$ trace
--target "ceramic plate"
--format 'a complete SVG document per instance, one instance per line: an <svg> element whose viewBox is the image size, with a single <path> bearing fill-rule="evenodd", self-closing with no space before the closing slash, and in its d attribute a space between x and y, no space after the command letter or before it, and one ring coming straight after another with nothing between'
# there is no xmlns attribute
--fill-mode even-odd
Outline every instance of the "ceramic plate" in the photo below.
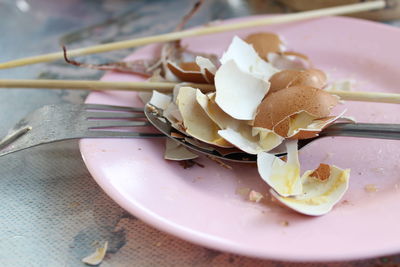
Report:
<svg viewBox="0 0 400 267"><path fill-rule="evenodd" d="M278 206L269 199L257 204L249 202L237 191L247 187L267 194L268 188L259 178L255 164L230 164L232 169L226 169L205 157L198 160L206 166L183 169L177 162L170 162L163 159L163 140L136 139L124 140L101 139L97 140L82 139L80 146L82 155L93 177L109 196L125 209L145 222L159 229L191 242L210 248L258 258L297 261L325 261L359 259L400 252L400 141L347 138L323 138L300 151L302 171L315 168L322 162L336 165L342 168L351 168L350 188L340 203L327 215L320 217L307 217ZM253 32L270 31L280 34L284 39L289 49L307 54L317 67L327 72L331 80L352 79L356 82L354 90L367 91L400 92L400 62L398 55L400 40L400 30L381 24L349 18L333 17L278 26L254 28L233 32L185 39L183 43L194 51L215 53L220 55L228 46L234 35L243 36ZM347 102L348 114L360 122L375 122L400 123L399 105L355 102ZM130 106L142 106L135 92L94 92L89 95L86 102ZM150 58L159 53L159 46L149 46L137 51L128 59ZM102 79L109 81L139 81L140 77L125 74L109 73ZM377 191L365 189L376 187Z"/></svg>

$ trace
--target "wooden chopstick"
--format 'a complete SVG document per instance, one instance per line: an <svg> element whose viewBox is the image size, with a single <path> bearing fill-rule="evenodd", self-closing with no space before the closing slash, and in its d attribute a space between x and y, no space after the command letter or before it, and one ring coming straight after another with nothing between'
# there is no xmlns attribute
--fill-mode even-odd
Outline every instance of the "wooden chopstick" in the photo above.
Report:
<svg viewBox="0 0 400 267"><path fill-rule="evenodd" d="M315 18L334 15L342 15L352 13L381 9L386 6L386 2L382 0L367 2L321 9L282 15L235 23L209 26L188 30L140 38L129 40L97 45L89 47L71 50L67 51L70 57L100 53L155 43L167 42L181 39L187 37L206 35L247 28L261 26L286 23ZM53 53L30 57L0 63L0 69L12 68L27 65L57 60L63 58L63 52Z"/></svg>
<svg viewBox="0 0 400 267"><path fill-rule="evenodd" d="M100 81L78 80L31 80L9 79L0 79L0 88L36 88L57 89L86 90L107 91L111 90L124 91L146 91L151 92L153 89L161 92L171 92L174 87L177 83L171 82L118 82ZM341 100L370 102L391 103L400 104L400 94L393 93L373 92L347 91L338 91L330 90L329 93L339 96ZM214 91L215 87L210 84L205 84L187 83L187 86L201 89L204 92Z"/></svg>

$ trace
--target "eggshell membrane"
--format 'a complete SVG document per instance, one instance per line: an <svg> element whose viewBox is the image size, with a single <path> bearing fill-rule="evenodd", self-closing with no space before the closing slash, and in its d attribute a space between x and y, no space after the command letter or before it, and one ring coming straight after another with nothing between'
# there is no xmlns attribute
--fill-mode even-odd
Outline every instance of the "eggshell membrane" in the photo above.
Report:
<svg viewBox="0 0 400 267"><path fill-rule="evenodd" d="M305 111L310 114L318 118L328 117L332 108L338 103L338 98L325 91L315 88L307 86L294 86L280 90L267 96L258 107L257 114L254 121L254 126L273 130L280 135L282 134L274 128L277 124L282 122L287 119L292 115L301 111ZM283 136L287 133L288 126L286 132L283 132Z"/></svg>
<svg viewBox="0 0 400 267"><path fill-rule="evenodd" d="M292 196L302 194L302 186L300 176L300 165L298 155L297 141L290 141L286 143L287 153L287 160L286 162L275 156L271 154L264 152L258 154L257 159L257 163L258 171L262 179L276 192L281 196L287 197L288 196Z"/></svg>
<svg viewBox="0 0 400 267"><path fill-rule="evenodd" d="M193 159L198 157L199 156L190 151L184 146L177 142L169 138L166 138L166 148L164 154L164 159L177 161Z"/></svg>
<svg viewBox="0 0 400 267"><path fill-rule="evenodd" d="M207 81L201 72L199 66L194 62L189 62L183 63L182 62L180 66L178 66L174 63L169 61L167 64L168 69L177 77L182 81L197 83L207 83Z"/></svg>
<svg viewBox="0 0 400 267"><path fill-rule="evenodd" d="M257 127L252 127L252 136L258 136L258 143L263 149L263 151L268 152L273 149L280 145L284 140L285 139L281 136L280 136L273 131L268 129Z"/></svg>
<svg viewBox="0 0 400 267"><path fill-rule="evenodd" d="M344 170L332 165L330 168L330 174L328 179L324 180L317 179L311 175L315 171L306 171L301 178L303 189L303 194L292 197L285 197L281 196L272 190L270 191L273 197L274 197L284 205L302 214L313 216L318 216L323 215L329 212L337 202L339 202L347 190L349 183L350 170L346 169Z"/></svg>
<svg viewBox="0 0 400 267"><path fill-rule="evenodd" d="M292 139L307 139L315 137L324 129L329 126L342 117L346 110L343 110L339 115L326 117L324 118L316 118L306 112L300 112L304 114L306 114L312 118L315 118L310 122L312 123L307 124L305 127L301 126L296 129L292 131L290 131L290 125L289 127L289 131L287 137L287 138ZM307 122L309 121L308 119Z"/></svg>
<svg viewBox="0 0 400 267"><path fill-rule="evenodd" d="M295 52L283 52L279 53L268 53L267 58L268 62L273 66L278 69L284 70L285 69L303 70L311 68L312 64L308 57L302 54Z"/></svg>
<svg viewBox="0 0 400 267"><path fill-rule="evenodd" d="M231 147L232 145L227 142L222 138L218 134L219 127L208 116L197 102L196 97L196 89L189 87L181 87L178 94L177 98L177 102L178 108L183 119L183 122L186 133L193 137L198 139L203 142L223 147Z"/></svg>
<svg viewBox="0 0 400 267"><path fill-rule="evenodd" d="M327 77L325 73L320 70L316 69L311 69L302 71L289 69L290 70L284 70L274 74L269 80L271 84L269 92L272 93L282 89L294 86L308 86L321 89L326 85L327 81Z"/></svg>
<svg viewBox="0 0 400 267"><path fill-rule="evenodd" d="M254 49L253 46L248 44L237 36L235 36L227 50L220 59L220 61L223 65L232 60L236 63L243 72L249 73L263 80L267 80L274 74L280 70L273 67L272 65L261 58Z"/></svg>
<svg viewBox="0 0 400 267"><path fill-rule="evenodd" d="M216 96L215 100L216 102L222 110L234 118L241 120L251 120L255 117L257 108L268 91L269 87L269 82L265 80L256 77L249 73L243 72L232 59L221 66L216 73L215 78Z"/></svg>
<svg viewBox="0 0 400 267"><path fill-rule="evenodd" d="M282 49L282 42L278 35L277 35L273 33L261 32L263 33L255 33L248 36L243 40L246 42L252 45L259 56L265 60L267 60L267 57L268 53L273 52L280 52Z"/></svg>

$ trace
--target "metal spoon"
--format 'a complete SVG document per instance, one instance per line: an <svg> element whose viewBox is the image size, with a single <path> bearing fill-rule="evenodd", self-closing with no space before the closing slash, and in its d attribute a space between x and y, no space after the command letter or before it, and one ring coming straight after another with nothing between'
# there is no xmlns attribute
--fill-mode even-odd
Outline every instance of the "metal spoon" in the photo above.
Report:
<svg viewBox="0 0 400 267"><path fill-rule="evenodd" d="M226 153L222 153L212 146L199 141L187 135L182 138L178 138L171 135L175 133L182 136L183 134L172 127L169 121L161 115L162 111L150 104L147 104L144 109L145 114L149 122L160 131L168 137L197 152L216 158L232 162L251 163L255 163L257 160L257 155L254 155L232 149L230 154L229 150L225 150ZM365 123L335 123L323 130L317 137L298 141L298 148L300 149L317 139L329 136L341 136L369 138L400 140L400 124L387 124ZM269 152L273 153L277 156L282 156L286 155L285 146L280 146Z"/></svg>

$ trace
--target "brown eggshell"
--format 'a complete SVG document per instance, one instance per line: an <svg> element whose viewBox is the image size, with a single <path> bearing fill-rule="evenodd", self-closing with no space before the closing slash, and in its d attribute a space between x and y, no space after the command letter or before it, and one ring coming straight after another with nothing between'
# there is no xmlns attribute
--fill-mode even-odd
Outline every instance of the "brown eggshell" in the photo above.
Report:
<svg viewBox="0 0 400 267"><path fill-rule="evenodd" d="M269 92L272 93L285 88L293 86L310 86L316 88L322 88L326 85L327 81L327 77L326 77L325 73L320 70L316 69L312 69L301 71L297 70L293 70L287 69L289 70L284 70L274 74L269 80L271 84Z"/></svg>
<svg viewBox="0 0 400 267"><path fill-rule="evenodd" d="M267 60L267 57L268 53L273 52L281 52L282 42L277 34L269 33L263 32L265 33L258 33L252 34L246 37L244 41L252 45L260 57L264 59L265 60Z"/></svg>
<svg viewBox="0 0 400 267"><path fill-rule="evenodd" d="M290 83L298 76L301 71L297 70L283 70L279 72L278 72L271 76L270 80L269 78L270 86L269 93L272 93L277 91L281 89L287 88Z"/></svg>
<svg viewBox="0 0 400 267"><path fill-rule="evenodd" d="M178 67L175 63L169 62L167 64L168 69L176 76L181 80L186 82L201 83L207 83L207 81L201 72L199 66L195 63L197 62L191 62L181 63Z"/></svg>
<svg viewBox="0 0 400 267"><path fill-rule="evenodd" d="M284 123L283 121L292 115L304 110L317 118L321 118L328 117L332 108L338 103L338 98L325 91L315 88L307 86L292 86L278 91L267 96L258 107L257 114L254 121L254 126L273 130L278 134L274 128L278 123Z"/></svg>
<svg viewBox="0 0 400 267"><path fill-rule="evenodd" d="M327 78L326 74L322 71L317 69L308 69L310 70L301 71L296 77L296 78L291 81L288 85L288 87L292 86L296 86L303 85L321 89L325 86L327 82Z"/></svg>
<svg viewBox="0 0 400 267"><path fill-rule="evenodd" d="M321 163L318 168L314 170L312 174L310 176L322 181L324 181L328 179L330 175L331 171L330 166L326 164L322 163Z"/></svg>
<svg viewBox="0 0 400 267"><path fill-rule="evenodd" d="M207 69L203 70L205 71L205 77L208 82L208 83L213 84L214 84L214 80L215 74L214 74Z"/></svg>
<svg viewBox="0 0 400 267"><path fill-rule="evenodd" d="M200 68L197 64L196 62L181 62L179 65L179 66L182 70L187 72L189 71L200 72Z"/></svg>

